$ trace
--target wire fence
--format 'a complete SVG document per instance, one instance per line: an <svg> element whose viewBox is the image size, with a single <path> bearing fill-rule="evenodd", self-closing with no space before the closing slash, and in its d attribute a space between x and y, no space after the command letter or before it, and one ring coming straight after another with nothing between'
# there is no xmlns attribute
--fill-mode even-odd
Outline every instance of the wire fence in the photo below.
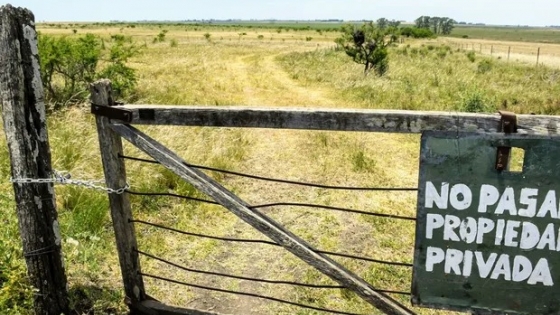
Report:
<svg viewBox="0 0 560 315"><path fill-rule="evenodd" d="M192 268L137 248L136 252L141 256L156 261L173 268L187 272L209 276L248 281L267 284L309 288L323 290L343 289L346 287L338 285L316 284L282 280L264 279ZM360 187L327 185L298 181L260 176L229 170L200 165L188 164L186 165L196 169L241 177L248 179L331 190L364 191L399 192L414 192L419 189L415 187L403 187L399 188L385 187ZM307 309L334 314L342 314L357 315L359 314L313 306L264 295L217 288L181 281L147 273L141 273L142 276L174 284L211 291L263 299ZM246 206L253 210L271 208L303 207L385 218L393 220L400 220L404 222L415 222L417 218L391 214L317 204L303 203L288 201L251 205ZM282 247L282 245L272 241L259 239L235 238L209 235L182 230L161 224L138 219L130 219L128 223L148 226L187 236L229 242L251 244L261 244L269 246ZM335 252L313 248L314 253L337 257L401 268L412 268L412 263L395 261L390 261L346 253ZM214 201L186 195L165 192L137 191L128 188L125 193L136 196L165 197L177 198L205 204L220 205ZM381 294L391 294L403 296L410 296L411 292L402 290L393 290L385 288L373 288ZM157 161L124 155L120 155L119 158L137 162L153 164L161 164Z"/></svg>

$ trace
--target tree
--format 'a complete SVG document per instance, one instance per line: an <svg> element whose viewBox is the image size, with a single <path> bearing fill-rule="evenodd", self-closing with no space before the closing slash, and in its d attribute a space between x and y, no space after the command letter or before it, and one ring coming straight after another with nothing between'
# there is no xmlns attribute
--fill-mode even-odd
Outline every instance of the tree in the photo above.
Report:
<svg viewBox="0 0 560 315"><path fill-rule="evenodd" d="M457 22L451 18L445 17L439 17L421 16L415 20L415 26L418 28L429 29L435 34L449 35Z"/></svg>
<svg viewBox="0 0 560 315"><path fill-rule="evenodd" d="M418 28L430 28L430 17L428 16L422 16L415 20L415 26Z"/></svg>
<svg viewBox="0 0 560 315"><path fill-rule="evenodd" d="M337 44L345 50L346 54L352 58L354 62L365 65L364 72L366 74L372 69L380 76L384 75L388 69L388 55L387 46L395 41L397 37L396 33L392 33L388 28L383 29L370 22L358 27L351 25L342 26L342 36L335 41ZM386 40L387 36L390 39Z"/></svg>
<svg viewBox="0 0 560 315"><path fill-rule="evenodd" d="M398 28L400 26L401 22L401 21L396 20L392 20L388 22L388 26L394 28Z"/></svg>
<svg viewBox="0 0 560 315"><path fill-rule="evenodd" d="M441 29L441 33L445 35L449 35L457 23L455 20L448 18L444 18L442 24Z"/></svg>
<svg viewBox="0 0 560 315"><path fill-rule="evenodd" d="M385 29L389 24L389 20L385 18L379 18L376 22L377 27L380 29Z"/></svg>

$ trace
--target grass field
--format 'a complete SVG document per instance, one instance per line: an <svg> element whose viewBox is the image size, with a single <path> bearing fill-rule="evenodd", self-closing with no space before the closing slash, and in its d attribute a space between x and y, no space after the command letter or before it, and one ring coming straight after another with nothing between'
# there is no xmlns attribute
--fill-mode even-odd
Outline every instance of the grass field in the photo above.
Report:
<svg viewBox="0 0 560 315"><path fill-rule="evenodd" d="M501 41L517 41L528 42L551 43L560 43L560 29L556 28L523 27L506 26L499 27L497 26L456 26L451 34L452 37L457 37L461 38L465 36L474 39L483 39Z"/></svg>
<svg viewBox="0 0 560 315"><path fill-rule="evenodd" d="M332 46L336 33L311 30L278 32L275 28L242 28L156 25L128 27L113 26L59 27L39 25L42 33L75 36L89 31L107 37L120 32L147 46L131 65L138 71L139 84L135 102L157 104L304 106L339 108L370 108L493 112L504 107L518 113L560 114L560 72L552 68L505 61L459 49L441 40L422 42L410 41L390 49L390 72L384 77L364 76L361 68ZM142 127L144 131L173 149L190 162L260 175L334 185L398 187L417 186L419 136L383 134L277 130L157 127ZM65 257L74 306L85 314L92 309L95 314L125 314L118 264L105 195L96 191L57 186L57 204L61 219ZM261 278L333 284L329 280L285 251L263 245L233 244L184 236L137 224L140 249L189 267ZM307 208L291 207L265 210L275 219L317 247L392 261L411 262L415 229L412 223ZM343 192L243 180L237 177L210 174L251 204L285 201L315 203L410 216L415 215L416 199L415 193ZM216 206L168 199L132 196L134 217L191 232L239 238L264 238L228 212ZM0 217L5 227L0 233L0 314L29 314L29 291L22 280L25 273L17 230L4 134L0 134L0 188L7 194L0 196ZM55 169L71 171L74 178L98 179L102 175L93 118L85 106L50 115L49 132ZM152 259L142 258L142 271L183 281L274 296L297 302L359 313L379 314L348 291L292 288L221 279L179 271ZM148 293L170 304L234 314L316 314L320 313L257 299L227 295L146 279ZM129 180L135 191L171 192L201 197L192 187L161 167L127 161ZM383 266L346 259L336 259L378 288L410 290L411 272L408 268ZM152 43L162 29L168 29L165 42ZM142 156L136 149L126 144L125 154ZM426 309L418 309L419 314L449 314Z"/></svg>

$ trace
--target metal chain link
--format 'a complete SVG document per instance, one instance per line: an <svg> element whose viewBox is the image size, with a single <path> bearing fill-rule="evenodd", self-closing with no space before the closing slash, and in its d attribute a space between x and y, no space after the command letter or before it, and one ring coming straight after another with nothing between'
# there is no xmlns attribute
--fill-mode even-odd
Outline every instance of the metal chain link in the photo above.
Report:
<svg viewBox="0 0 560 315"><path fill-rule="evenodd" d="M110 194L115 194L119 195L123 193L131 187L127 182L123 188L115 189L103 186L97 185L106 182L103 180L83 180L71 179L71 174L66 171L58 171L54 170L53 173L52 178L37 178L39 179L31 178L12 178L9 180L13 183L18 183L22 184L29 183L49 183L67 185L72 185L81 186L90 189L104 191Z"/></svg>

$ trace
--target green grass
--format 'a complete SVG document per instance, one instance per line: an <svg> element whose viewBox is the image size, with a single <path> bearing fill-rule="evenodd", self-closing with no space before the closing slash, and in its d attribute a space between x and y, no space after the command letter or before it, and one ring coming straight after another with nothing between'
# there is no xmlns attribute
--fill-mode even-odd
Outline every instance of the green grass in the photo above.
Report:
<svg viewBox="0 0 560 315"><path fill-rule="evenodd" d="M517 27L513 26L509 27L487 26L456 26L453 30L450 36L462 38L466 36L473 39L481 39L505 41L537 42L546 43L560 43L560 29L554 28L530 27Z"/></svg>
<svg viewBox="0 0 560 315"><path fill-rule="evenodd" d="M494 112L507 103L509 109L519 113L560 114L560 85L557 81L560 71L544 67L508 63L478 56L477 62L472 63L468 52L458 52L449 50L447 46L441 46L436 49L429 46L417 48L393 48L390 57L389 73L384 77L377 77L373 73L366 76L360 73L361 66L350 62L343 52L328 50L283 55L279 60L291 76L305 86L321 86L333 90L343 99L348 100L357 107L394 109L463 111L480 112Z"/></svg>

